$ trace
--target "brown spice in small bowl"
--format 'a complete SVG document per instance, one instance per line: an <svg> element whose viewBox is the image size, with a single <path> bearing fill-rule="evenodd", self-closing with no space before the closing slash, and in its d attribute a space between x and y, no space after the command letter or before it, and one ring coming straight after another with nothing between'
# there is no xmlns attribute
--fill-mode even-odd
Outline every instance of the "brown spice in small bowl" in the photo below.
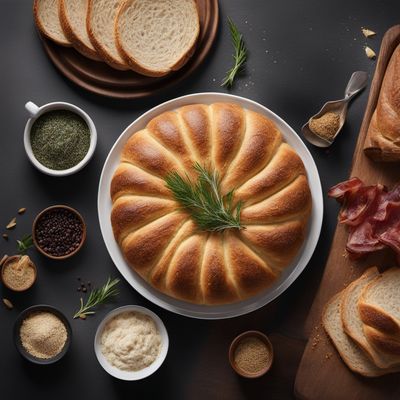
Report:
<svg viewBox="0 0 400 400"><path fill-rule="evenodd" d="M265 374L271 367L273 359L273 352L272 345L267 336L260 332L256 331L249 331L243 333L234 339L230 347L229 354L229 358L232 368L240 375L247 378L256 378Z"/></svg>
<svg viewBox="0 0 400 400"><path fill-rule="evenodd" d="M5 286L11 290L20 292L29 289L34 283L36 279L37 273L36 267L30 258L26 255L22 256L18 256L7 257L7 259L2 266L1 274L2 280Z"/></svg>

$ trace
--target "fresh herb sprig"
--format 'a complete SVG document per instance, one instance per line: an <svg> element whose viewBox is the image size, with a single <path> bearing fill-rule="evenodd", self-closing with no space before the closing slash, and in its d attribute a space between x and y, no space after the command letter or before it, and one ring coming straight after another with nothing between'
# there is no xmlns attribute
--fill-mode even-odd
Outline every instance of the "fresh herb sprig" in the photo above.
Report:
<svg viewBox="0 0 400 400"><path fill-rule="evenodd" d="M232 20L228 17L228 23L231 36L232 43L234 48L234 55L233 53L234 64L230 70L228 71L226 76L222 82L221 86L233 87L232 86L238 73L242 70L247 59L247 49L242 35Z"/></svg>
<svg viewBox="0 0 400 400"><path fill-rule="evenodd" d="M25 254L29 248L30 248L34 246L32 235L29 234L25 236L20 240L17 240L17 249L20 254Z"/></svg>
<svg viewBox="0 0 400 400"><path fill-rule="evenodd" d="M217 171L209 171L198 163L194 163L194 168L198 174L197 182L193 183L187 174L184 178L176 172L171 173L165 178L166 186L170 189L173 194L175 199L189 212L200 229L207 231L220 231L233 228L241 229L240 214L242 203L240 200L234 208L233 203L233 190L224 195L221 194L220 185L220 178Z"/></svg>
<svg viewBox="0 0 400 400"><path fill-rule="evenodd" d="M87 300L84 305L83 298L80 298L80 308L73 317L75 319L77 318L86 319L87 316L95 314L95 311L91 310L95 307L108 301L113 297L119 294L118 290L116 287L120 280L117 278L114 279L108 278L107 283L100 288L96 288L91 291Z"/></svg>

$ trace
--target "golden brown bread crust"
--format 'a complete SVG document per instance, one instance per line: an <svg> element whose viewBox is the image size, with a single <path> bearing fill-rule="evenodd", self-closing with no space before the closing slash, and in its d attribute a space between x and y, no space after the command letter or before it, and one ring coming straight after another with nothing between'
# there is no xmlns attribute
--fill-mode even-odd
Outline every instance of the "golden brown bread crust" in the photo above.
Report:
<svg viewBox="0 0 400 400"><path fill-rule="evenodd" d="M371 119L364 148L365 153L371 158L376 161L400 161L400 45L398 45L393 54L389 62L382 84L376 108Z"/></svg>
<svg viewBox="0 0 400 400"><path fill-rule="evenodd" d="M92 23L92 19L94 4L95 0L88 0L88 7L86 23L87 27L88 35L93 46L102 60L103 60L113 68L120 70L129 70L128 65L118 60L109 53L102 43L98 41L93 29Z"/></svg>
<svg viewBox="0 0 400 400"><path fill-rule="evenodd" d="M150 121L146 127L129 138L122 151L121 162L113 177L110 190L113 206L111 220L115 236L129 265L154 287L172 297L199 304L224 304L236 302L257 294L268 288L296 257L305 239L312 201L304 166L299 156L289 145L283 142L281 134L273 122L261 115L234 104L216 103L209 105L195 104L164 113ZM223 193L236 188L234 202L243 201L241 216L244 229L212 233L200 231L188 214L182 211L164 184L163 178L172 171L195 176L192 164L197 161L208 167L217 169L221 176Z"/></svg>
<svg viewBox="0 0 400 400"><path fill-rule="evenodd" d="M70 41L66 38L62 41L55 37L49 34L49 33L45 28L40 18L40 13L39 9L40 5L40 0L34 0L33 7L33 12L35 23L37 27L42 35L60 45L67 47L71 47L72 45Z"/></svg>
<svg viewBox="0 0 400 400"><path fill-rule="evenodd" d="M200 32L200 27L198 11L196 2L194 2L197 12L197 23L195 27L196 31L195 39L188 50L182 56L178 61L167 70L159 70L149 69L143 65L128 52L125 49L121 42L121 36L118 24L121 15L123 15L130 6L131 1L124 1L121 5L118 11L114 26L116 42L116 46L121 56L133 71L146 76L155 77L161 77L169 74L174 71L177 71L183 67L189 60L195 52Z"/></svg>
<svg viewBox="0 0 400 400"><path fill-rule="evenodd" d="M393 336L385 334L380 331L373 328L365 324L364 329L365 335L371 344L377 349L387 354L396 355L400 355L400 336Z"/></svg>
<svg viewBox="0 0 400 400"><path fill-rule="evenodd" d="M387 334L392 335L400 334L400 329L398 323L389 315L383 310L378 307L364 303L361 300L358 305L359 310L361 319L366 324Z"/></svg>
<svg viewBox="0 0 400 400"><path fill-rule="evenodd" d="M76 33L73 29L70 23L67 13L66 9L66 5L64 3L68 0L60 0L59 8L60 18L60 22L65 35L70 42L71 42L73 47L84 56L96 61L103 61L95 50L89 47L78 37Z"/></svg>

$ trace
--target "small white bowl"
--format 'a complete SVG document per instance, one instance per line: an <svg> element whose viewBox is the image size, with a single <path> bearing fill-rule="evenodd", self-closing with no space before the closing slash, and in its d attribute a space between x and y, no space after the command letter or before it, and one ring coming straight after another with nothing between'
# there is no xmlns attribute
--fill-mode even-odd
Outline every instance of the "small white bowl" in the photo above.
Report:
<svg viewBox="0 0 400 400"><path fill-rule="evenodd" d="M148 309L137 305L126 305L113 310L106 315L99 325L96 332L94 343L94 348L96 356L100 364L107 373L116 378L123 380L130 381L141 380L151 375L160 368L166 357L169 345L169 339L167 331L163 322L157 315ZM106 323L114 317L124 312L128 312L132 311L144 314L152 318L161 336L161 349L159 354L155 361L150 365L142 370L130 372L121 370L110 364L101 351L101 336Z"/></svg>
<svg viewBox="0 0 400 400"><path fill-rule="evenodd" d="M71 175L79 171L87 164L94 154L97 142L97 132L94 123L87 113L78 107L72 104L63 102L52 102L39 107L32 102L26 102L25 107L28 112L30 117L26 124L24 132L24 145L26 153L30 161L37 169L46 174L52 176L58 176L58 177ZM31 129L36 119L45 113L53 110L67 110L75 113L84 119L89 128L90 134L90 145L87 153L83 159L76 165L70 168L63 170L54 170L47 167L40 163L36 158L33 153L30 139Z"/></svg>

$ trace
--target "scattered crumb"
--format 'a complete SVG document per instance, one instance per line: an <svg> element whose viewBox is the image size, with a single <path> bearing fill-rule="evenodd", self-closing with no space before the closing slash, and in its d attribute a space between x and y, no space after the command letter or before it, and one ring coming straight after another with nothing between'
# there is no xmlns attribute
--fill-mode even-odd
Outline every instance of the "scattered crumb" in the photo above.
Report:
<svg viewBox="0 0 400 400"><path fill-rule="evenodd" d="M369 46L365 46L365 52L368 58L370 59L374 59L376 58L376 54Z"/></svg>
<svg viewBox="0 0 400 400"><path fill-rule="evenodd" d="M326 359L328 360L332 357L333 353L329 352L330 353L326 353L325 358Z"/></svg>
<svg viewBox="0 0 400 400"><path fill-rule="evenodd" d="M321 338L320 339L320 334L317 334L313 337L311 346L312 350L314 350L320 342Z"/></svg>
<svg viewBox="0 0 400 400"><path fill-rule="evenodd" d="M367 38L377 35L375 34L377 33L367 28L362 28L361 30L364 36Z"/></svg>

